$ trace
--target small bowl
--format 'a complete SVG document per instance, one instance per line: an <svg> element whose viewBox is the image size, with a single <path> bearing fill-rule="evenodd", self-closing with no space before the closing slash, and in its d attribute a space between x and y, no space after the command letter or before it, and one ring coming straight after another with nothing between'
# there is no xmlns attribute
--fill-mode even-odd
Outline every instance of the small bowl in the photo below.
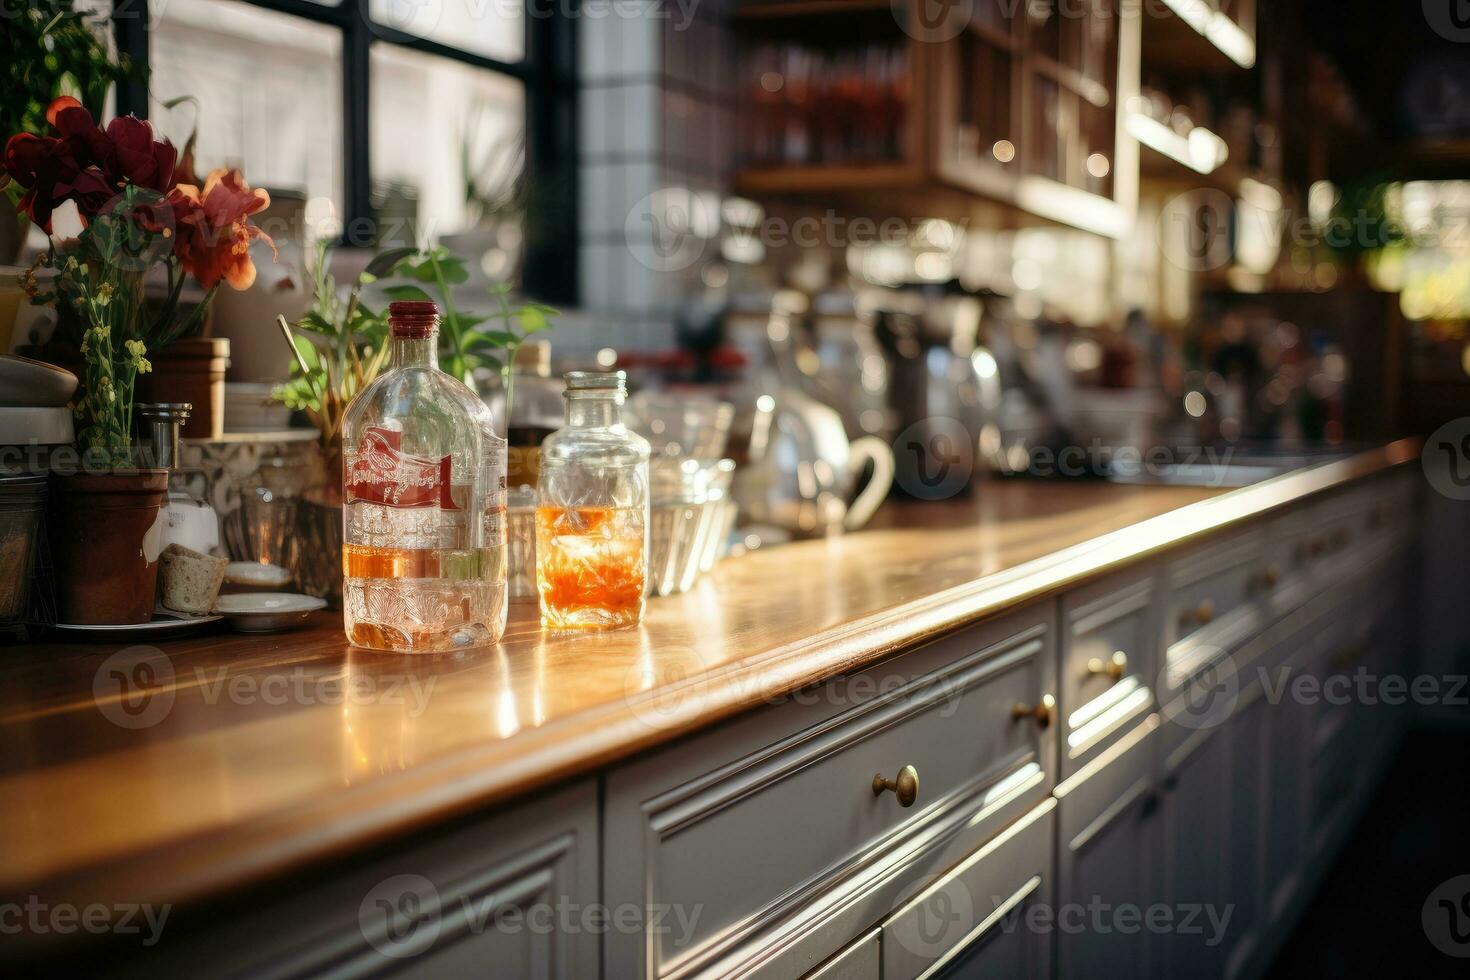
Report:
<svg viewBox="0 0 1470 980"><path fill-rule="evenodd" d="M326 599L306 595L286 593L240 593L222 595L217 599L216 611L227 619L231 627L237 631L248 633L263 633L283 631L302 625L310 613L326 607Z"/></svg>

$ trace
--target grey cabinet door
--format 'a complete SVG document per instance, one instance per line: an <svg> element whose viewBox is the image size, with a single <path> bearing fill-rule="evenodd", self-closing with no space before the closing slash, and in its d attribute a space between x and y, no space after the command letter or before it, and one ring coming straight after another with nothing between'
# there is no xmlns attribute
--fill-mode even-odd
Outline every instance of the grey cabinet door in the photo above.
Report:
<svg viewBox="0 0 1470 980"><path fill-rule="evenodd" d="M229 976L259 978L462 977L480 980L587 980L599 976L601 933L613 927L601 914L598 875L597 786L591 779L531 797L522 804L489 812L359 856L353 864L303 874L295 883L261 896L243 896L230 914L208 915L204 908L178 910L196 920L199 932L180 932L177 944L169 934L125 976Z"/></svg>
<svg viewBox="0 0 1470 980"><path fill-rule="evenodd" d="M1231 914L1226 935L1225 976L1231 980L1248 974L1262 942L1265 906L1265 843L1268 795L1273 752L1267 715L1274 708L1258 689L1230 722L1228 842L1226 876Z"/></svg>
<svg viewBox="0 0 1470 980"><path fill-rule="evenodd" d="M934 977L1049 978L1055 921L1053 874L1054 861L1055 801L1048 800L900 908L882 927L883 980L927 980Z"/></svg>
<svg viewBox="0 0 1470 980"><path fill-rule="evenodd" d="M1055 606L1048 601L963 630L846 678L829 682L623 765L607 775L604 817L604 899L611 905L655 906L684 911L691 925L687 931L609 932L604 944L606 970L614 977L760 976L801 977L1048 797L1055 773ZM917 773L916 792L904 802L874 779L894 781L905 766Z"/></svg>
<svg viewBox="0 0 1470 980"><path fill-rule="evenodd" d="M1220 730L1197 731L1166 769L1160 797L1159 832L1161 843L1161 888L1159 899L1169 911L1170 925L1158 931L1163 977L1218 977L1223 971L1223 943L1211 925L1226 914L1225 850L1228 839L1227 813L1228 740Z"/></svg>
<svg viewBox="0 0 1470 980"><path fill-rule="evenodd" d="M1153 719L1132 731L1094 765L1057 788L1060 801L1057 886L1057 976L1063 980L1134 980L1148 975L1150 967L1150 936L1142 914L1155 897L1153 841L1155 834L1157 803L1153 769L1157 719Z"/></svg>

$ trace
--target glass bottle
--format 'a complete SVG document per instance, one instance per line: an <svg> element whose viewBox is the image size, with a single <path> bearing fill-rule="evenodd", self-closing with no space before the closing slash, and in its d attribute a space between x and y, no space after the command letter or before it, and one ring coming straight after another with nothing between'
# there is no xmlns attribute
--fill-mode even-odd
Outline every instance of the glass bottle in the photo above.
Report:
<svg viewBox="0 0 1470 980"><path fill-rule="evenodd" d="M541 443L562 424L564 411L562 379L551 377L551 344L543 339L524 342L516 351L509 375L509 384L485 398L496 418L505 420L505 431L508 442L508 488L529 487L533 492L538 478ZM509 413L505 407L508 394L510 398Z"/></svg>
<svg viewBox="0 0 1470 980"><path fill-rule="evenodd" d="M626 393L624 372L608 373L572 372L565 375L565 425L543 441L538 485L537 528L537 580L543 626L554 629L603 629L635 625L641 620L645 600L647 563L649 443L622 423L621 409Z"/></svg>
<svg viewBox="0 0 1470 980"><path fill-rule="evenodd" d="M347 639L356 646L402 652L434 652L496 643L503 634L507 612L505 549L505 442L495 434L490 410L468 387L437 368L438 310L431 302L393 302L390 307L390 368L355 397L345 413L343 428L345 475L343 559L343 607Z"/></svg>

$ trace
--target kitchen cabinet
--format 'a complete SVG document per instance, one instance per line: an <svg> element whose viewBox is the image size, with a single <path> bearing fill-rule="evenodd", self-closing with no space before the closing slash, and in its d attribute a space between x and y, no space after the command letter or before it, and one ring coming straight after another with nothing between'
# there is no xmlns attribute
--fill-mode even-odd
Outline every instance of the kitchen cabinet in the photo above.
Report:
<svg viewBox="0 0 1470 980"><path fill-rule="evenodd" d="M602 745L624 721L637 747L508 800L470 801L445 819L379 838L216 904L182 904L163 944L106 962L107 971L132 976L203 972L262 977L391 975L644 978L741 977L876 980L922 977L1258 977L1310 898L1387 765L1404 712L1385 706L1298 697L1293 682L1404 672L1419 487L1410 474L1349 481L1315 470L1317 493L1276 496L1297 477L1257 488L1273 502L1249 520L1176 512L982 579L984 588L946 587L960 613L908 610L902 622L850 626L826 643L882 642L879 655L836 658L817 675L691 721L684 711L720 697L718 672L695 673L661 691L663 702L637 701L644 675L639 661L577 662L602 683L619 680L627 714L587 723ZM329 747L331 777L357 773L371 733L398 732L388 766L425 751L428 726L388 704L332 714ZM472 662L453 660L429 712L446 703L458 727L494 709L497 724L525 717L533 739L548 739L545 701L483 698L484 688L453 686ZM539 671L630 638L626 634L558 654L549 640L522 665ZM432 752L435 767L460 765L463 751ZM1237 514L1251 489L1204 515ZM488 775L473 765L457 770L456 786ZM289 725L303 713L295 705L271 723ZM842 542L819 542L824 566ZM676 657L677 640L649 654Z"/></svg>
<svg viewBox="0 0 1470 980"><path fill-rule="evenodd" d="M1151 716L1056 791L1059 797L1058 872L1058 906L1073 924L1057 932L1058 976L1127 980L1149 975L1153 944L1140 916L1156 894L1154 845L1158 808L1154 769L1158 717Z"/></svg>
<svg viewBox="0 0 1470 980"><path fill-rule="evenodd" d="M1054 779L1055 654L1052 603L1043 603L945 638L850 678L838 678L789 703L771 706L608 774L606 803L607 853L604 882L609 903L701 909L696 929L690 935L609 935L606 950L611 976L687 976L698 972L798 977L1048 797Z"/></svg>
<svg viewBox="0 0 1470 980"><path fill-rule="evenodd" d="M759 133L803 117L806 93L819 83L785 76L832 50L834 33L870 46L887 38L903 46L905 113L898 115L868 110L869 121L881 114L896 128L898 153L893 159L810 160L810 139L789 140L801 159L748 164L736 174L736 190L759 198L845 195L860 203L881 194L887 210L898 197L918 202L927 214L962 214L978 202L994 202L1025 215L1119 239L1130 231L1137 194L1137 146L1120 126L1121 108L1138 91L1139 16L1122 16L1116 0L1041 0L1015 7L993 0L960 7L903 6L901 27L886 0L749 0L738 7L736 20L746 68L748 129ZM861 83L875 90L874 104L885 104L886 75ZM785 62L769 55L774 36L787 44Z"/></svg>
<svg viewBox="0 0 1470 980"><path fill-rule="evenodd" d="M1167 977L1217 977L1223 973L1223 949L1210 931L1210 911L1222 915L1227 882L1228 810L1228 740L1221 731L1210 730L1194 732L1166 764L1160 789L1158 822L1160 855L1158 900L1165 904L1179 926L1163 933L1159 938L1160 975Z"/></svg>

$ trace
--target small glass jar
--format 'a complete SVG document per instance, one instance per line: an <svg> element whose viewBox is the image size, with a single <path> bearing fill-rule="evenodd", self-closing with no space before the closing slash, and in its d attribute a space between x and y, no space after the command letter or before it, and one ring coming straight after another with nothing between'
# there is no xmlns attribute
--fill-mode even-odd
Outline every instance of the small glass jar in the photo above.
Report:
<svg viewBox="0 0 1470 980"><path fill-rule="evenodd" d="M636 625L642 618L646 591L649 512L649 443L625 426L620 415L626 392L624 372L610 373L572 372L565 375L565 426L543 440L537 494L537 585L543 626L552 629L606 629Z"/></svg>

